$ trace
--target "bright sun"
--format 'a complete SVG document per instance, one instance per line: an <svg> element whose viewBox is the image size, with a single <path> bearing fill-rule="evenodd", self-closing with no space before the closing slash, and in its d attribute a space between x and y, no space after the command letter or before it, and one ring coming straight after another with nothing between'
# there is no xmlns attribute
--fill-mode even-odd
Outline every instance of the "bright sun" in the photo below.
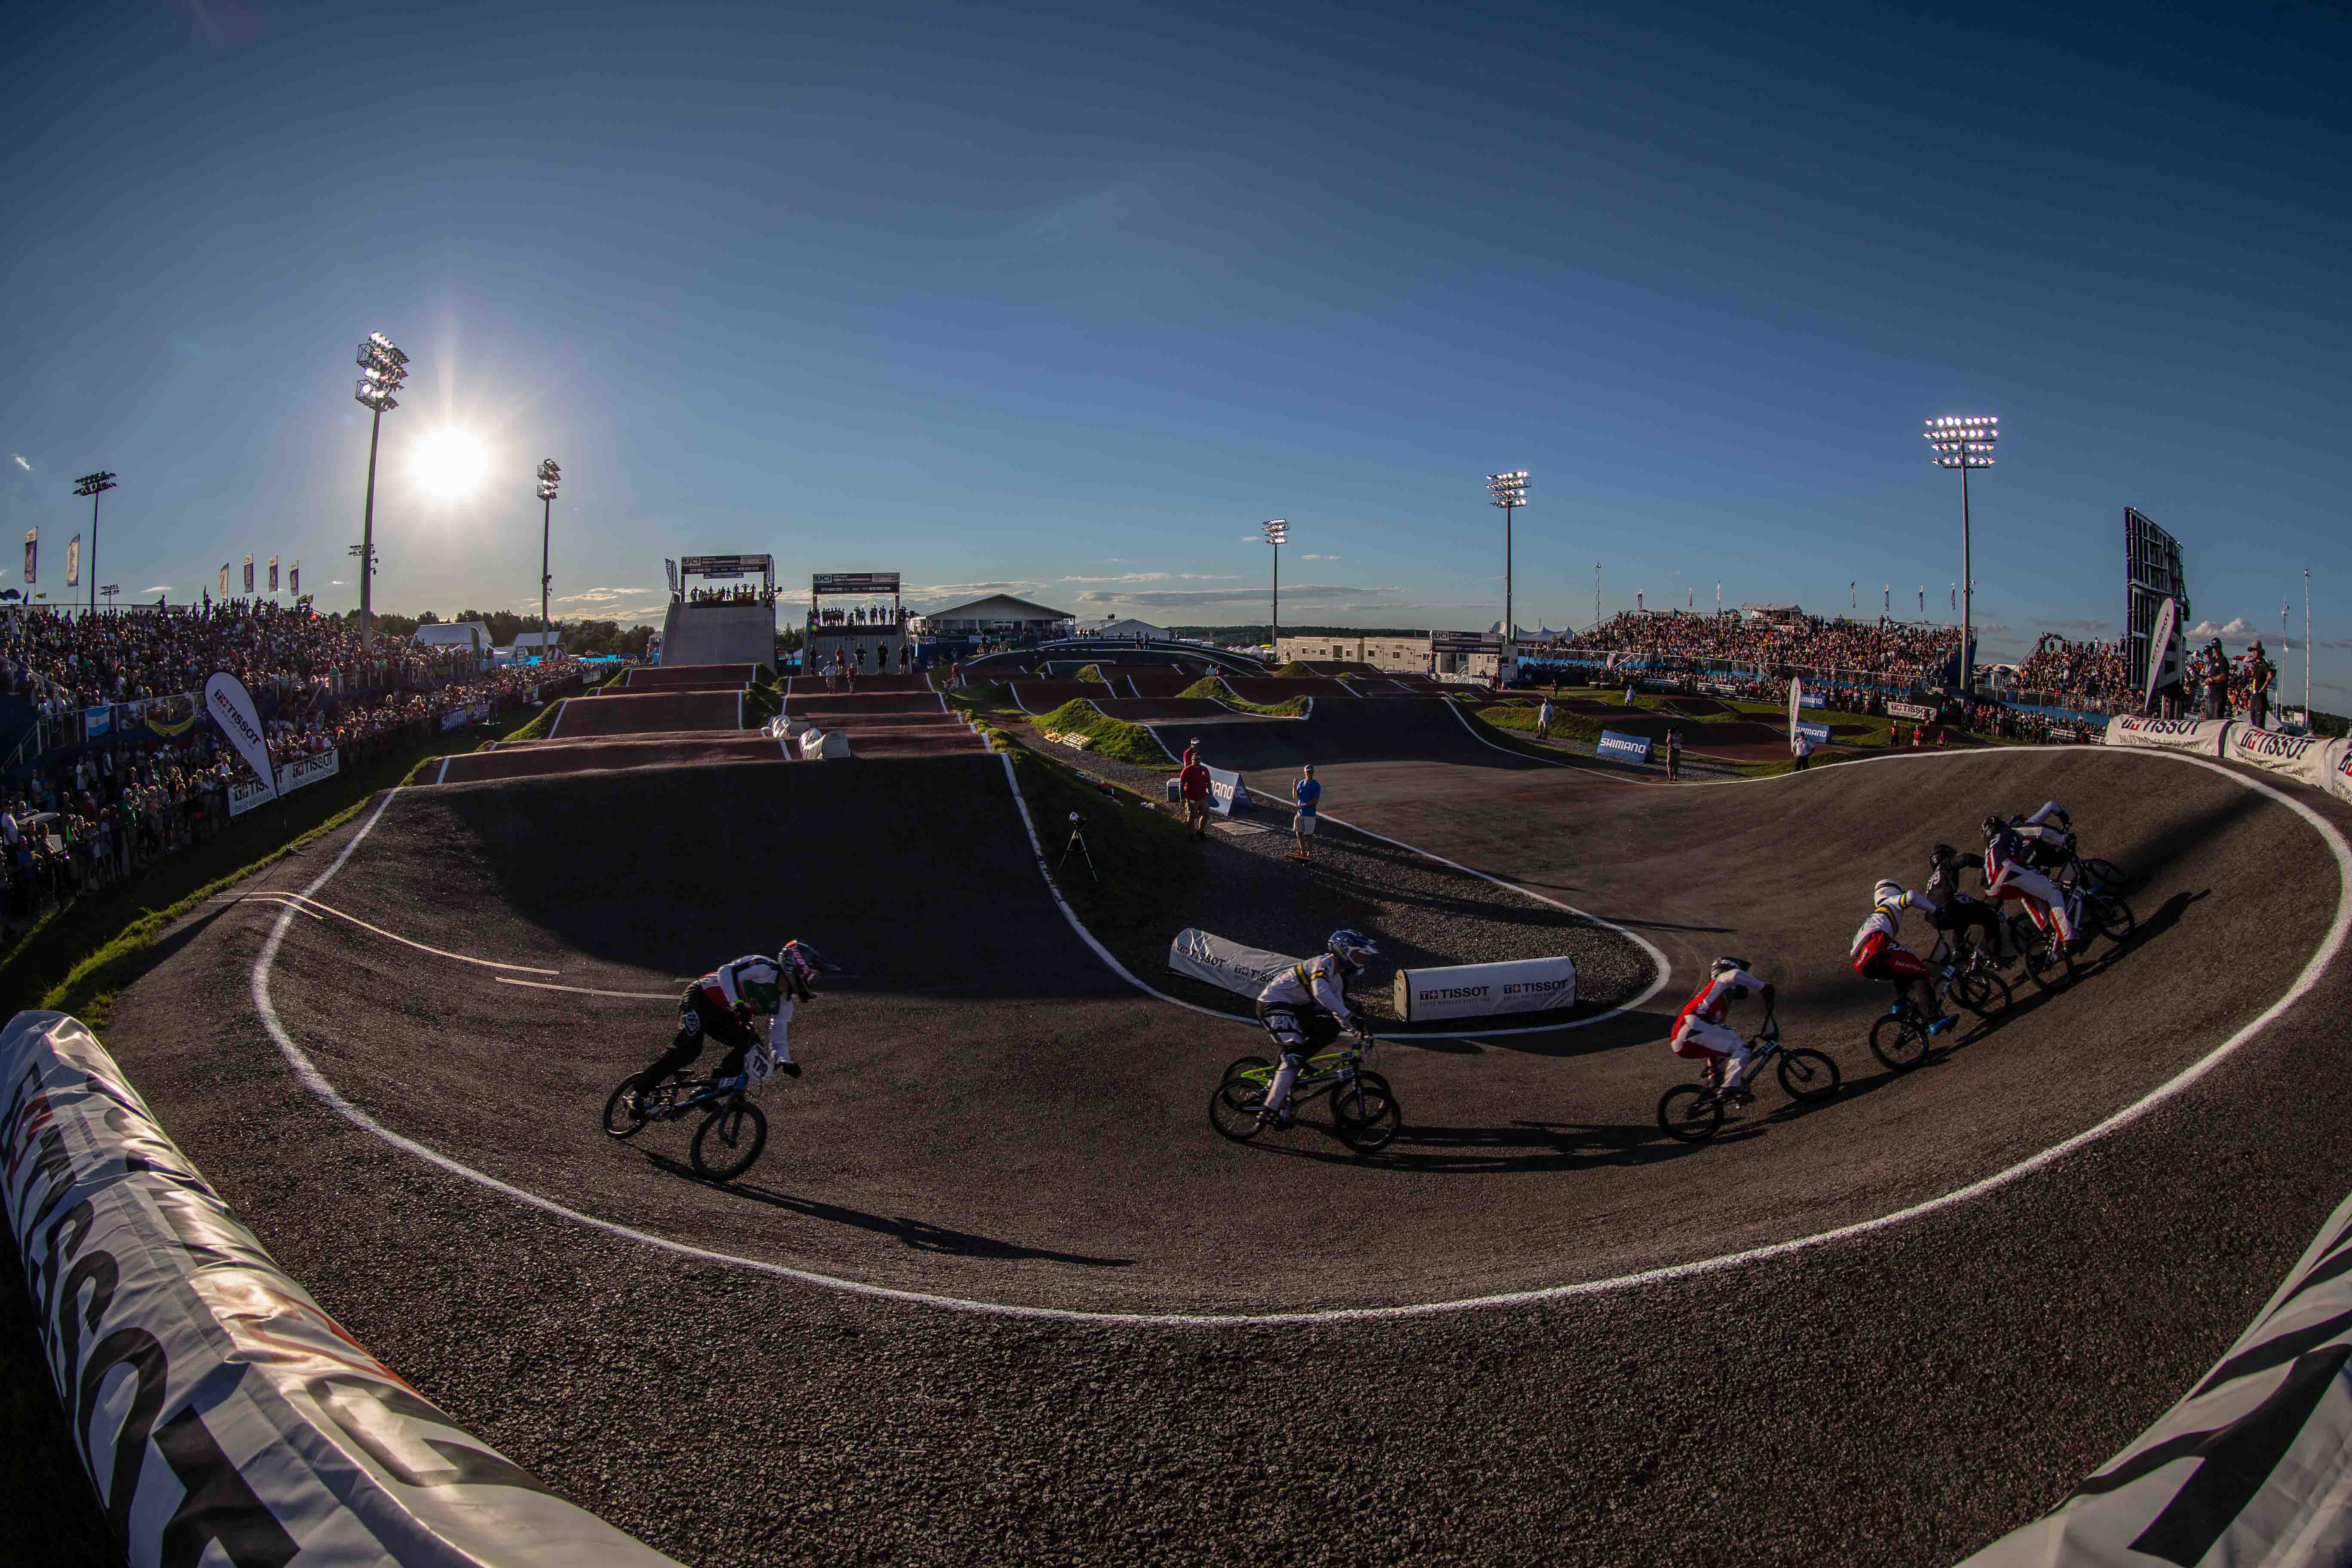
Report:
<svg viewBox="0 0 2352 1568"><path fill-rule="evenodd" d="M488 463L482 441L469 433L454 429L442 429L425 435L416 449L413 464L413 474L422 489L436 499L452 500L463 497L475 489L484 477Z"/></svg>

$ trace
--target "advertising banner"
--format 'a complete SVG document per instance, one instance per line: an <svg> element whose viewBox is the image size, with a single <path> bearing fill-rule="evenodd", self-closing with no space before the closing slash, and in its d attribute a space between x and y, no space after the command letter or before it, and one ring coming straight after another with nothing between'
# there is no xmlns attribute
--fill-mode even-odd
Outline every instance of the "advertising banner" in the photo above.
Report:
<svg viewBox="0 0 2352 1568"><path fill-rule="evenodd" d="M76 533L69 538L66 552L66 573L65 584L69 587L79 586L81 579L81 534Z"/></svg>
<svg viewBox="0 0 2352 1568"><path fill-rule="evenodd" d="M2181 1401L2044 1518L2021 1528L1967 1560L1962 1568L2034 1568L2074 1563L2308 1564L2344 1563L2352 1554L2352 1516L2342 1500L2352 1489L2352 1199L2338 1206L2254 1322Z"/></svg>
<svg viewBox="0 0 2352 1568"><path fill-rule="evenodd" d="M279 572L279 559L273 556L268 561L268 591L273 595L278 592Z"/></svg>
<svg viewBox="0 0 2352 1568"><path fill-rule="evenodd" d="M669 592L674 598L680 593L680 586L677 562L674 559L665 558L665 565Z"/></svg>
<svg viewBox="0 0 2352 1568"><path fill-rule="evenodd" d="M275 773L268 753L267 742L250 694L236 676L222 670L210 677L205 688L205 710L213 718L253 773L256 788L264 799L274 798L275 790L267 784Z"/></svg>
<svg viewBox="0 0 2352 1568"><path fill-rule="evenodd" d="M2292 736L2242 723L2231 726L2223 753L2230 759L2273 771L2316 788L2331 790L2347 742L2320 736Z"/></svg>
<svg viewBox="0 0 2352 1568"><path fill-rule="evenodd" d="M2167 720L2128 714L2109 721L2105 738L2105 744L2179 751L2205 756L2220 756L2232 721L2192 719Z"/></svg>
<svg viewBox="0 0 2352 1568"><path fill-rule="evenodd" d="M1539 1012L1573 1006L1577 994L1576 971L1571 958L1560 956L1504 963L1399 971L1394 979L1394 1003L1399 1016L1409 1023L1515 1013Z"/></svg>
<svg viewBox="0 0 2352 1568"><path fill-rule="evenodd" d="M1801 709L1803 704L1803 689L1801 678L1792 677L1790 684L1788 704L1789 740L1792 747L1797 737Z"/></svg>
<svg viewBox="0 0 2352 1568"><path fill-rule="evenodd" d="M303 757L280 766L276 773L276 794L280 795L305 785L334 775L340 771L340 750ZM231 784L227 810L232 818L274 797L257 780L241 779Z"/></svg>
<svg viewBox="0 0 2352 1568"><path fill-rule="evenodd" d="M37 582L37 529L27 529L24 541L23 579L28 586Z"/></svg>
<svg viewBox="0 0 2352 1568"><path fill-rule="evenodd" d="M1885 704L1888 714L1892 717L1920 722L1929 721L1936 718L1937 710L1928 705L1890 701Z"/></svg>
<svg viewBox="0 0 2352 1568"><path fill-rule="evenodd" d="M132 1568L331 1563L414 1564L498 1563L502 1568L660 1568L671 1561L546 1490L534 1477L467 1431L372 1355L275 1261L162 1128L114 1060L79 1022L61 1013L24 1011L0 1031L0 1186L51 1377L115 1536Z"/></svg>
<svg viewBox="0 0 2352 1568"><path fill-rule="evenodd" d="M836 573L812 574L812 593L819 595L898 595L901 589L901 575L897 573ZM706 558L710 560L758 563L748 569L756 570L765 569L769 557ZM688 571L697 570L696 560L690 558L685 564ZM736 574L746 569L739 564Z"/></svg>
<svg viewBox="0 0 2352 1568"><path fill-rule="evenodd" d="M2147 645L2147 667L2142 708L2152 710L2156 706L2156 695L2169 680L2178 679L2179 599L2167 596L2158 606Z"/></svg>
<svg viewBox="0 0 2352 1568"><path fill-rule="evenodd" d="M230 565L225 562L218 572L218 588L217 598L226 601L229 594L229 582Z"/></svg>
<svg viewBox="0 0 2352 1568"><path fill-rule="evenodd" d="M1604 729L1596 748L1601 756L1646 764L1651 761L1654 742L1645 737Z"/></svg>
<svg viewBox="0 0 2352 1568"><path fill-rule="evenodd" d="M1216 815L1230 816L1235 809L1252 809L1253 803L1242 776L1238 773L1208 766L1207 771L1211 778L1210 807Z"/></svg>
<svg viewBox="0 0 2352 1568"><path fill-rule="evenodd" d="M1171 944L1167 964L1171 971L1235 993L1255 997L1276 974L1303 960L1251 948L1190 928L1180 931Z"/></svg>
<svg viewBox="0 0 2352 1568"><path fill-rule="evenodd" d="M1800 721L1794 725L1794 732L1809 739L1817 746L1829 744L1832 737L1832 728L1827 724L1810 721Z"/></svg>
<svg viewBox="0 0 2352 1568"><path fill-rule="evenodd" d="M298 560L290 563L288 579L288 592L299 596L299 564Z"/></svg>
<svg viewBox="0 0 2352 1568"><path fill-rule="evenodd" d="M255 563L253 555L249 553L243 559L242 578L244 595L250 596L255 591Z"/></svg>

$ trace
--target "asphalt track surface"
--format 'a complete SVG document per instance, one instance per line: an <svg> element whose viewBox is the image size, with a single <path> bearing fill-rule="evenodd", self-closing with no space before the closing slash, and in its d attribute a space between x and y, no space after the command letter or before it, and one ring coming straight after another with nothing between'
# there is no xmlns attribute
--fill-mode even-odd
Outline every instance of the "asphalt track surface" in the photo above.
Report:
<svg viewBox="0 0 2352 1568"><path fill-rule="evenodd" d="M748 685L760 673L758 666L748 664L726 665L687 665L635 666L625 672L625 686L633 690L656 689L683 687L717 687L738 688Z"/></svg>
<svg viewBox="0 0 2352 1568"><path fill-rule="evenodd" d="M1663 950L1675 980L1635 1017L1550 1036L1383 1049L1409 1127L1386 1156L1354 1162L1314 1126L1242 1149L1213 1139L1200 1113L1218 1068L1253 1035L1152 1001L1092 959L1045 894L994 758L881 769L718 767L415 790L169 933L155 968L118 999L111 1044L205 1172L362 1343L558 1488L689 1562L1074 1560L1946 1563L2040 1511L2169 1403L2239 1331L2352 1179L2343 1045L2341 843L2247 775L2158 755L2061 748L1901 756L1749 784L1664 787L1602 769L1549 766L1478 744L1481 752L1325 764L1328 812L1622 923ZM1885 1075L1861 1043L1880 996L1843 967L1874 877L1916 874L1926 845L2053 795L2073 805L2092 849L2133 869L2143 935L2062 995L2034 999L1913 1075ZM763 1093L776 1135L747 1182L714 1189L678 1175L679 1128L614 1147L593 1130L604 1088L660 1045L677 985L716 955L800 933L854 968L795 1027L808 1078ZM1684 1076L1659 1037L1696 969L1728 950L1780 982L1788 1037L1840 1058L1847 1091L1801 1115L1773 1092L1708 1147L1663 1147L1648 1120L1659 1090ZM444 1158L638 1236L555 1215L364 1131L302 1086L257 1003L266 995L285 1037L357 1110ZM778 1267L1004 1310L876 1296L775 1271ZM477 962L421 953L326 910ZM309 887L307 914L253 893Z"/></svg>
<svg viewBox="0 0 2352 1568"><path fill-rule="evenodd" d="M440 784L583 771L698 765L715 762L791 761L784 742L759 735L719 734L673 736L658 735L558 739L551 742L514 743L448 757L421 782Z"/></svg>
<svg viewBox="0 0 2352 1568"><path fill-rule="evenodd" d="M687 690L567 698L549 728L550 738L559 738L742 730L742 699L740 691Z"/></svg>

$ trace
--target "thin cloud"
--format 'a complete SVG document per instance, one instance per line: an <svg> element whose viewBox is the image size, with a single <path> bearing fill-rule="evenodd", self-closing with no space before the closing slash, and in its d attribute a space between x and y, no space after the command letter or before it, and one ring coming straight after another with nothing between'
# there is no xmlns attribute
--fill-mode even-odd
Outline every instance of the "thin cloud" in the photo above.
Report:
<svg viewBox="0 0 2352 1568"><path fill-rule="evenodd" d="M338 586L346 585L343 580L337 579L335 580L331 580L329 585L333 586Z"/></svg>
<svg viewBox="0 0 2352 1568"><path fill-rule="evenodd" d="M1149 572L1127 574L1110 576L1065 576L1059 580L1064 583L1103 584L1154 582L1170 580L1214 582L1237 580L1238 574L1211 574ZM1311 556L1307 559L1328 559Z"/></svg>
<svg viewBox="0 0 2352 1568"><path fill-rule="evenodd" d="M12 453L11 457L20 468L27 472L32 471L33 466L19 454Z"/></svg>
<svg viewBox="0 0 2352 1568"><path fill-rule="evenodd" d="M1336 554L1306 553L1300 558L1306 561L1318 562L1337 562L1345 558Z"/></svg>
<svg viewBox="0 0 2352 1568"><path fill-rule="evenodd" d="M1121 604L1157 608L1178 608L1258 601L1262 592L1254 586L1223 589L1172 590L1122 594L1100 589L1087 590L1077 596L1085 604ZM1326 602L1345 601L1363 596L1402 593L1402 587L1370 587L1308 584L1286 587L1285 600Z"/></svg>
<svg viewBox="0 0 2352 1568"><path fill-rule="evenodd" d="M2107 619L2096 617L2080 618L2048 618L2037 620L2033 625L2054 629L2089 632L2105 632L2114 628L2114 623Z"/></svg>
<svg viewBox="0 0 2352 1568"><path fill-rule="evenodd" d="M2253 630L2244 617L2234 617L2225 624L2217 625L2210 619L2200 622L2184 635L2194 637L2242 638L2253 635Z"/></svg>
<svg viewBox="0 0 2352 1568"><path fill-rule="evenodd" d="M172 585L168 584L157 584L143 588L139 592L152 594L162 594L171 591Z"/></svg>

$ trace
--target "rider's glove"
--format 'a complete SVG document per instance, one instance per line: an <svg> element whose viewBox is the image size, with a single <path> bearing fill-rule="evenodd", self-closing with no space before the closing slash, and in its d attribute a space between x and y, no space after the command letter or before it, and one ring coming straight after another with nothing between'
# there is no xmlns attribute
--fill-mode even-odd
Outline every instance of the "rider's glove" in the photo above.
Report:
<svg viewBox="0 0 2352 1568"><path fill-rule="evenodd" d="M1776 994L1775 988L1772 984L1768 983L1763 986L1761 994L1762 999L1769 1007L1774 1002Z"/></svg>

